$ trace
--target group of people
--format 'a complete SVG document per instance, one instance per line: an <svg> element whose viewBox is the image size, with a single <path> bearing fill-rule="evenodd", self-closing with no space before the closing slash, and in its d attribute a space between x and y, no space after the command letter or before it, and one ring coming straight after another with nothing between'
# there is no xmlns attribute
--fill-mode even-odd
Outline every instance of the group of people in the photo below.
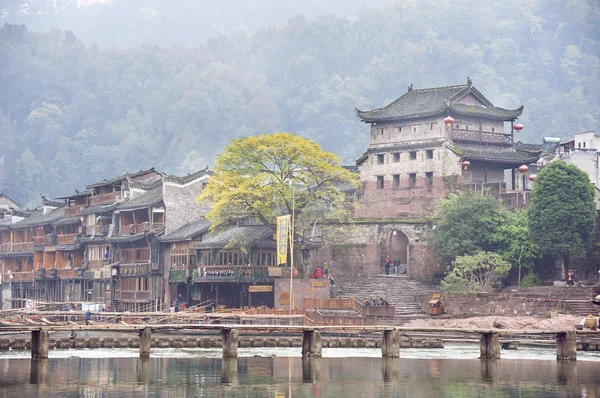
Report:
<svg viewBox="0 0 600 398"><path fill-rule="evenodd" d="M331 271L330 266L327 262L323 262L323 267L317 266L312 274L308 275L310 279L323 279L327 278L330 282L330 286L335 286L332 269ZM335 260L331 260L331 268L335 268L336 264Z"/></svg>
<svg viewBox="0 0 600 398"><path fill-rule="evenodd" d="M364 303L365 306L389 306L389 302L384 298L377 296L373 295L371 299L367 298Z"/></svg>
<svg viewBox="0 0 600 398"><path fill-rule="evenodd" d="M400 260L398 257L394 258L393 263L389 256L387 256L384 263L385 271L386 275L389 275L392 264L393 264L394 269L394 273L397 277L400 273Z"/></svg>
<svg viewBox="0 0 600 398"><path fill-rule="evenodd" d="M187 305L187 301L186 303L182 295L183 294L179 294L177 298L174 300L173 305L173 310L174 312L178 312L181 310L186 309Z"/></svg>

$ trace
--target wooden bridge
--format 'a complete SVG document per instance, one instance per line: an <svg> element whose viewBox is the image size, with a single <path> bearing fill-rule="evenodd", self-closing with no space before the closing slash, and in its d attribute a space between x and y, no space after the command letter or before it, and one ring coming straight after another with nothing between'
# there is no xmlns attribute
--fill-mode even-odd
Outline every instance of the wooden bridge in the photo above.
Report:
<svg viewBox="0 0 600 398"><path fill-rule="evenodd" d="M50 331L105 331L138 332L140 340L140 359L148 359L150 355L152 332L175 330L188 330L193 331L204 330L220 331L222 338L223 358L236 358L238 354L238 345L239 333L252 331L267 333L274 332L301 333L303 337L302 350L302 357L322 357L321 332L382 332L382 358L398 358L400 350L400 337L402 333L420 332L442 334L479 334L480 352L480 359L500 359L499 335L556 335L557 360L576 360L576 335L600 336L600 331L584 330L580 331L477 329L417 327L403 327L387 325L363 325L315 326L235 324L220 325L210 324L170 324L148 325L73 325L50 325L46 326L30 325L0 326L0 332L31 332L31 350L33 359L48 359Z"/></svg>

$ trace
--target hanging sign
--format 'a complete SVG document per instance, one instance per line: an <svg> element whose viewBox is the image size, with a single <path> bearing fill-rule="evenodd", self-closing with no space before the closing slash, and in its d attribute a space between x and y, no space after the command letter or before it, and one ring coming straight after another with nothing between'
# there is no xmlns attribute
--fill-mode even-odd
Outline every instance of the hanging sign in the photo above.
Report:
<svg viewBox="0 0 600 398"><path fill-rule="evenodd" d="M273 286L269 285L250 285L248 289L249 292L272 292L273 290Z"/></svg>
<svg viewBox="0 0 600 398"><path fill-rule="evenodd" d="M277 264L283 264L287 263L287 255L289 242L290 222L290 214L285 216L277 217Z"/></svg>

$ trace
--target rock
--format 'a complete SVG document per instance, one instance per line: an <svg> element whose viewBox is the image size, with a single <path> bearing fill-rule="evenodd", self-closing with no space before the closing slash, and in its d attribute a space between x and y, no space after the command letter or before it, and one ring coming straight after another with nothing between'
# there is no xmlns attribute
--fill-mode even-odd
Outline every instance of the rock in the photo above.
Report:
<svg viewBox="0 0 600 398"><path fill-rule="evenodd" d="M492 326L495 328L500 329L505 329L507 327L505 323L496 318L493 322Z"/></svg>
<svg viewBox="0 0 600 398"><path fill-rule="evenodd" d="M518 343L516 342L511 341L509 342L502 342L501 348L507 350L518 350Z"/></svg>

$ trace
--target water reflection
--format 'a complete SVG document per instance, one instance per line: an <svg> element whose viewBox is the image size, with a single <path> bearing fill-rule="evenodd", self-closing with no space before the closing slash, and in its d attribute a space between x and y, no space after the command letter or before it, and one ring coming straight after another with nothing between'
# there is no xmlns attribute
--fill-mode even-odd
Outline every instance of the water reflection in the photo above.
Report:
<svg viewBox="0 0 600 398"><path fill-rule="evenodd" d="M229 359L195 357L191 358L153 358L143 361L136 358L57 358L40 361L25 359L0 359L0 396L16 396L20 398L44 396L145 396L215 396L227 390L227 395L296 397L321 395L350 397L413 396L435 397L444 396L510 396L514 395L554 397L571 396L599 396L600 383L597 379L599 364L592 362L567 362L505 359L492 361L445 359L320 358L256 357Z"/></svg>

